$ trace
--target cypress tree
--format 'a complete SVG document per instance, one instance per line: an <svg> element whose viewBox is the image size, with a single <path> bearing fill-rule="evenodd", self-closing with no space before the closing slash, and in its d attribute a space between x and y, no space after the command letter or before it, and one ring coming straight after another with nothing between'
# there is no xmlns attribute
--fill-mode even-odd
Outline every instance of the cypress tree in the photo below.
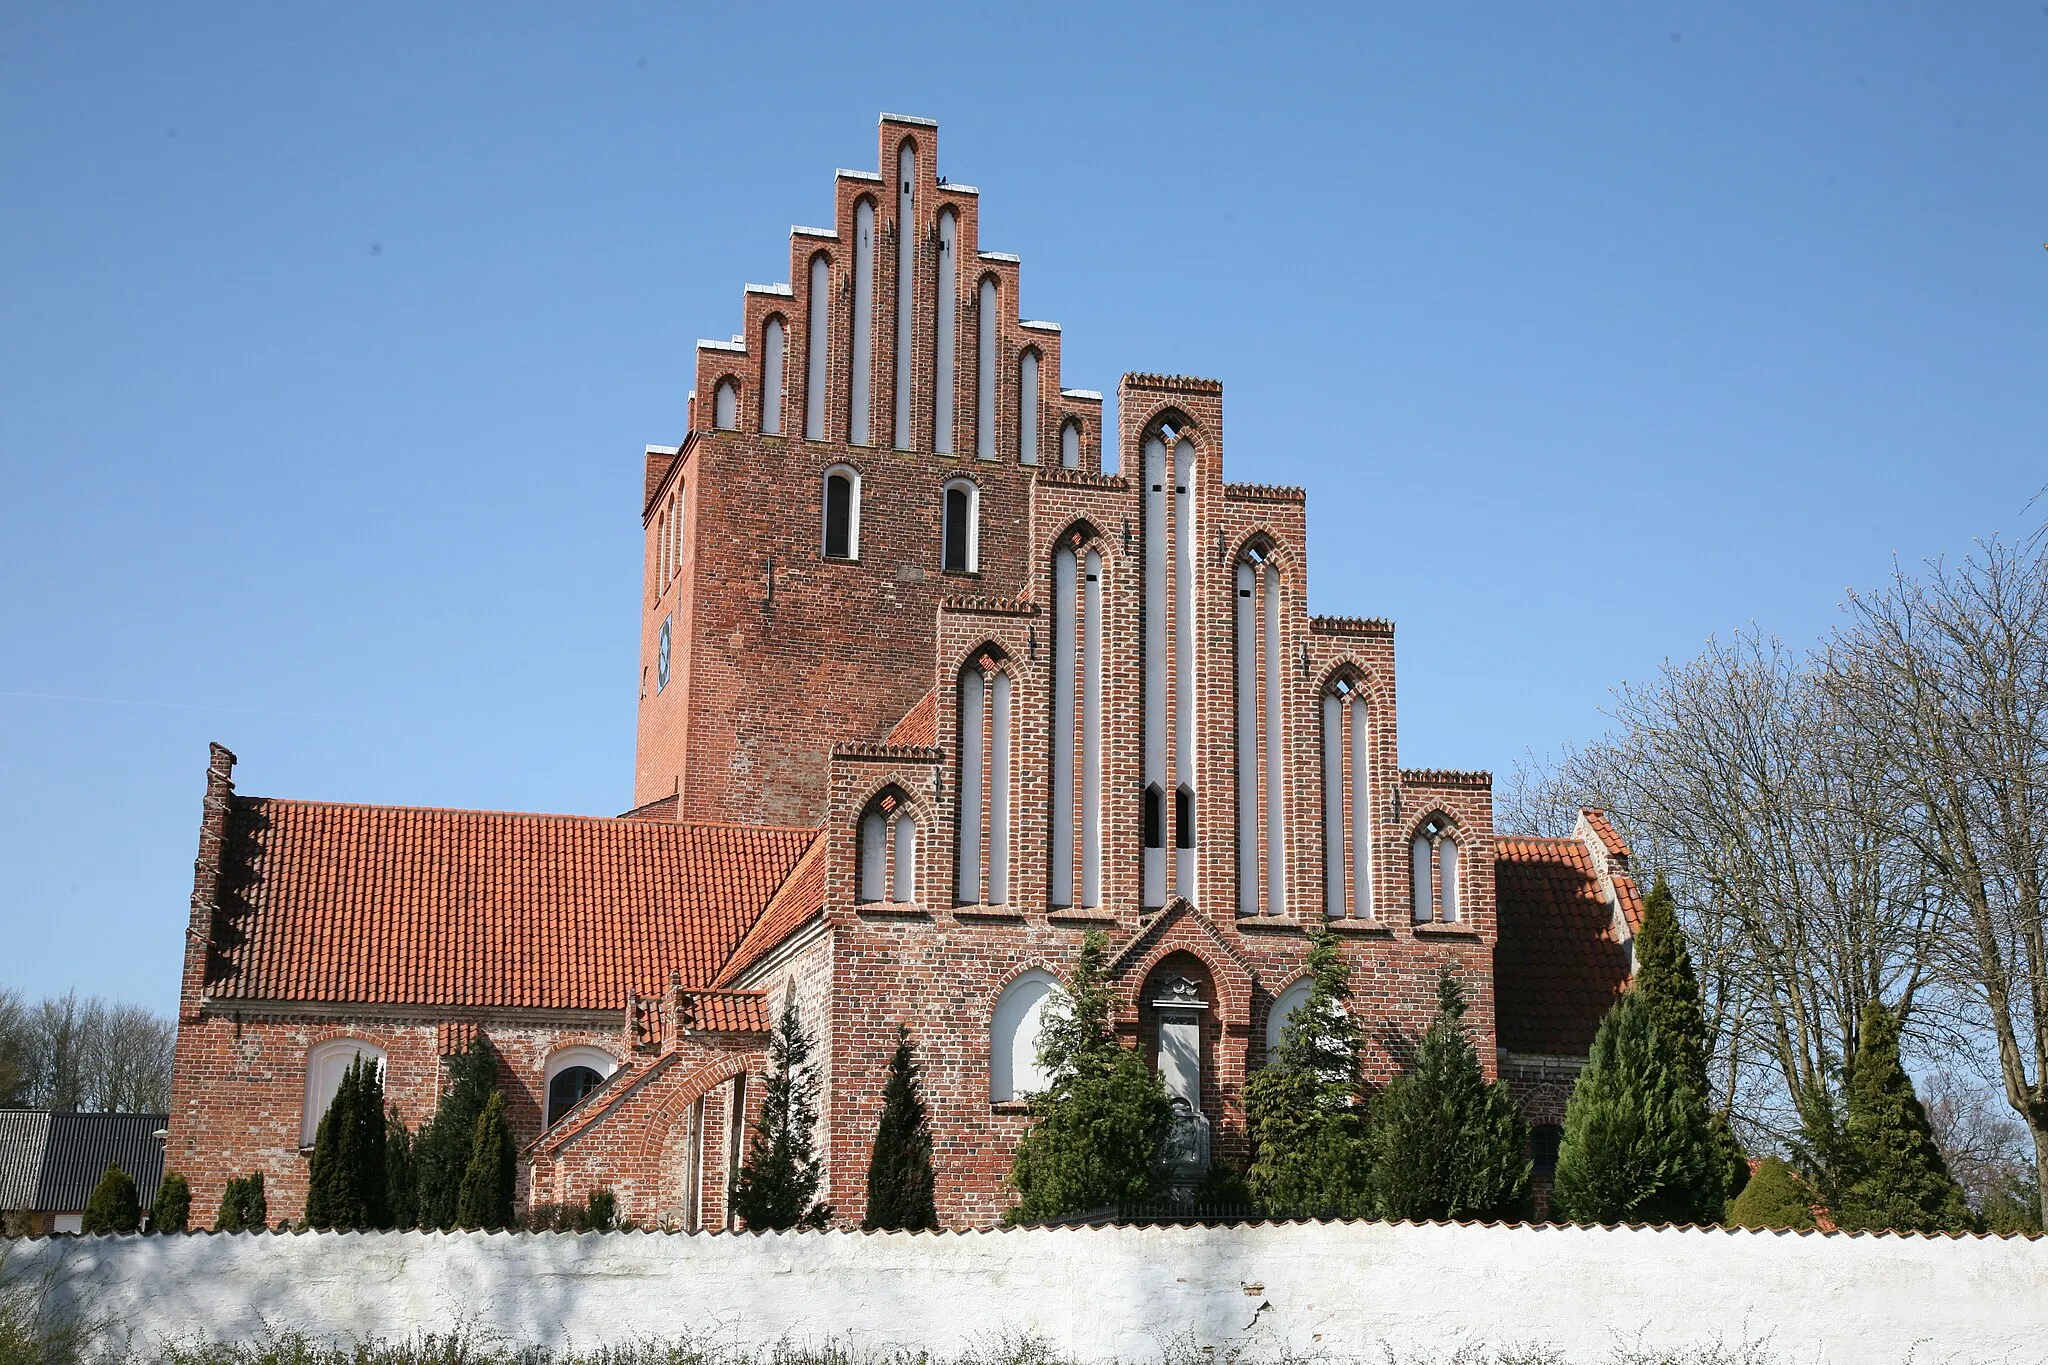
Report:
<svg viewBox="0 0 2048 1365"><path fill-rule="evenodd" d="M1309 995L1288 1020L1273 1058L1247 1081L1242 1093L1254 1158L1245 1178L1249 1194L1266 1212L1282 1216L1329 1217L1369 1217L1373 1207L1370 1179L1372 1160L1365 1110L1359 1102L1362 1086L1359 1055L1363 1032L1347 1010L1349 971L1333 934L1321 925L1311 927L1308 965L1313 978Z"/></svg>
<svg viewBox="0 0 2048 1365"><path fill-rule="evenodd" d="M133 1179L117 1165L110 1165L92 1191L82 1218L82 1231L86 1233L133 1233L139 1231L141 1215L137 1188Z"/></svg>
<svg viewBox="0 0 2048 1365"><path fill-rule="evenodd" d="M512 1226L517 1154L506 1116L506 1105L502 1093L492 1092L476 1125L470 1155L458 1192L456 1223L465 1230L499 1230Z"/></svg>
<svg viewBox="0 0 2048 1365"><path fill-rule="evenodd" d="M152 1207L151 1218L151 1231L158 1233L185 1233L189 1226L191 1199L189 1182L180 1172L167 1172L161 1181Z"/></svg>
<svg viewBox="0 0 2048 1365"><path fill-rule="evenodd" d="M1563 1218L1582 1223L1718 1223L1726 1201L1722 1172L1703 1100L1683 1068L1684 1049L1661 1035L1655 1000L1632 988L1616 1003L1603 1020L1568 1103L1552 1193L1552 1208Z"/></svg>
<svg viewBox="0 0 2048 1365"><path fill-rule="evenodd" d="M1730 1225L1747 1228L1805 1230L1816 1226L1812 1211L1814 1193L1789 1164L1776 1157L1767 1157L1762 1161L1743 1189L1729 1204L1727 1221Z"/></svg>
<svg viewBox="0 0 2048 1365"><path fill-rule="evenodd" d="M387 1216L383 1226L400 1229L411 1229L418 1224L418 1207L415 1168L413 1154L414 1138L394 1108L388 1111L384 1151Z"/></svg>
<svg viewBox="0 0 2048 1365"><path fill-rule="evenodd" d="M1160 1077L1136 1050L1120 1045L1110 1024L1112 998L1103 973L1107 939L1099 930L1085 935L1074 975L1065 993L1049 1003L1049 1015L1041 1031L1038 1059L1051 1083L1029 1099L1034 1122L1015 1148L1011 1178L1021 1201L1005 1214L1011 1223L1045 1220L1092 1209L1142 1201L1158 1193L1164 1180L1158 1157L1172 1124L1172 1106Z"/></svg>
<svg viewBox="0 0 2048 1365"><path fill-rule="evenodd" d="M360 1230L384 1227L390 1221L386 1185L386 1131L381 1074L377 1061L359 1055L350 1064L318 1128L310 1168L304 1223L316 1229Z"/></svg>
<svg viewBox="0 0 2048 1365"><path fill-rule="evenodd" d="M862 1226L866 1230L938 1228L934 1202L934 1174L927 1112L921 1091L920 1070L905 1026L899 1024L899 1038L887 1070L882 1111L872 1152L867 1181L867 1207Z"/></svg>
<svg viewBox="0 0 2048 1365"><path fill-rule="evenodd" d="M1488 1083L1462 1023L1465 1003L1455 978L1447 969L1439 982L1439 1011L1419 1042L1411 1067L1388 1085L1373 1113L1371 1184L1378 1213L1388 1219L1515 1219L1530 1216L1531 1163L1528 1156L1528 1128L1502 1082Z"/></svg>
<svg viewBox="0 0 2048 1365"><path fill-rule="evenodd" d="M1856 1059L1848 1081L1842 1139L1846 1169L1838 1172L1829 1211L1843 1230L1962 1231L1971 1225L1972 1215L1960 1185L1954 1180L1932 1136L1931 1126L1899 1057L1899 1018L1873 997L1863 1010Z"/></svg>
<svg viewBox="0 0 2048 1365"><path fill-rule="evenodd" d="M497 1056L489 1041L479 1031L464 1052L450 1060L446 1085L434 1115L423 1125L413 1140L414 1172L418 1227L425 1229L447 1229L456 1226L459 1194L473 1145L477 1124L491 1096L497 1092Z"/></svg>
<svg viewBox="0 0 2048 1365"><path fill-rule="evenodd" d="M822 1162L814 1147L817 1117L815 1077L809 1065L812 1043L802 1026L791 995L769 1043L771 1071L765 1083L761 1113L735 1187L733 1206L749 1230L822 1229L830 1224L832 1207L814 1202L822 1177Z"/></svg>
<svg viewBox="0 0 2048 1365"><path fill-rule="evenodd" d="M267 1225L267 1199L264 1176L260 1171L245 1177L231 1178L227 1181L216 1222L216 1232L263 1231Z"/></svg>

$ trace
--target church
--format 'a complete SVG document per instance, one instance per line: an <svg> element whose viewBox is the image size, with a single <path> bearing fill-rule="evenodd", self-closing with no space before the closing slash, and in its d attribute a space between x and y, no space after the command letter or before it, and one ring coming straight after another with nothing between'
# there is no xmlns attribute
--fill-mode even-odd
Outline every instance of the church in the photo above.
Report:
<svg viewBox="0 0 2048 1365"><path fill-rule="evenodd" d="M1640 903L1624 842L1595 810L1564 840L1496 832L1488 773L1402 765L1394 626L1383 618L1309 615L1304 491L1225 480L1221 383L1145 372L1122 377L1110 432L1101 393L1062 385L1060 325L1019 316L1021 260L979 242L979 190L941 177L934 122L882 115L876 169L836 171L829 226L790 229L788 282L746 285L737 335L697 342L685 440L646 447L637 746L631 809L604 817L341 804L238 794L228 749L210 752L184 962L167 1160L210 1210L230 1177L262 1171L274 1216L298 1219L316 1125L352 1057L380 1060L390 1101L412 1127L432 1115L452 1057L481 1032L495 1047L521 1153L521 1202L578 1200L601 1185L640 1223L689 1230L731 1228L730 1196L765 1072L770 1023L791 999L816 1043L826 1201L857 1227L889 1053L905 1025L925 1066L942 1225L993 1226L1015 1199L1005 1180L1038 1074L1036 1032L1090 930L1107 934L1118 1032L1160 1070L1177 1107L1174 1150L1186 1168L1247 1159L1240 1091L1305 993L1306 926L1323 923L1340 937L1368 1038L1367 1078L1383 1083L1427 1024L1445 969L1464 984L1472 1039L1532 1122L1540 1189L1568 1091L1601 1016L1629 978Z"/></svg>

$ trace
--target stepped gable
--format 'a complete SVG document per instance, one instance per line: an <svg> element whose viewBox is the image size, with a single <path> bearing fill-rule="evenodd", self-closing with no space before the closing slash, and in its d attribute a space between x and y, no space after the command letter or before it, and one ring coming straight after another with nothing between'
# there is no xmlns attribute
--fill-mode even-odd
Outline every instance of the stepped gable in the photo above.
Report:
<svg viewBox="0 0 2048 1365"><path fill-rule="evenodd" d="M1588 1051L1599 1022L1628 983L1631 967L1630 948L1614 933L1615 909L1605 897L1590 851L1580 839L1496 835L1496 892L1499 927L1494 976L1498 1046L1519 1054L1581 1057ZM1635 899L1632 878L1615 875L1616 892L1626 901Z"/></svg>
<svg viewBox="0 0 2048 1365"><path fill-rule="evenodd" d="M632 995L659 992L675 969L691 982L709 982L754 924L816 836L808 830L347 804L236 797L230 810L224 895L212 927L204 993L217 999L445 1007L623 1010Z"/></svg>

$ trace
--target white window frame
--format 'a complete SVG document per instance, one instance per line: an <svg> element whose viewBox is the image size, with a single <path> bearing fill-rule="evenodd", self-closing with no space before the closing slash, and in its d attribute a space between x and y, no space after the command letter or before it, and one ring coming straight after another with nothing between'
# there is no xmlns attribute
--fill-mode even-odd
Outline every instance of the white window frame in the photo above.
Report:
<svg viewBox="0 0 2048 1365"><path fill-rule="evenodd" d="M966 492L968 526L966 547L967 553L966 573L979 573L979 486L973 479L961 477L949 480L942 487L941 565L944 572L957 572L944 568L946 543L949 538L950 527L946 523L950 501L949 494L957 488Z"/></svg>
<svg viewBox="0 0 2048 1365"><path fill-rule="evenodd" d="M358 1056L373 1058L377 1063L380 1080L386 1073L389 1061L383 1048L352 1036L325 1040L309 1048L306 1054L302 1119L301 1147L309 1147L315 1144L319 1124L331 1104L347 1069Z"/></svg>
<svg viewBox="0 0 2048 1365"><path fill-rule="evenodd" d="M829 509L828 496L830 479L836 476L844 476L850 481L850 495L847 561L858 561L861 556L861 524L862 478L860 472L851 465L838 463L825 468L820 479L820 555L824 558L840 558L826 553Z"/></svg>

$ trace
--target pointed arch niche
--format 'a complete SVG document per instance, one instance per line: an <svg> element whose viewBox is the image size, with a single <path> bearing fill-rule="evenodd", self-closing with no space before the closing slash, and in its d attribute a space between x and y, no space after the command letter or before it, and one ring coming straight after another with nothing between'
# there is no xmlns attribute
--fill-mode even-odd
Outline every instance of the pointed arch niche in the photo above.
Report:
<svg viewBox="0 0 2048 1365"><path fill-rule="evenodd" d="M1330 919L1375 917L1371 860L1373 841L1370 769L1371 745L1371 717L1361 677L1347 668L1331 678L1321 696L1322 809L1324 842L1325 913Z"/></svg>

